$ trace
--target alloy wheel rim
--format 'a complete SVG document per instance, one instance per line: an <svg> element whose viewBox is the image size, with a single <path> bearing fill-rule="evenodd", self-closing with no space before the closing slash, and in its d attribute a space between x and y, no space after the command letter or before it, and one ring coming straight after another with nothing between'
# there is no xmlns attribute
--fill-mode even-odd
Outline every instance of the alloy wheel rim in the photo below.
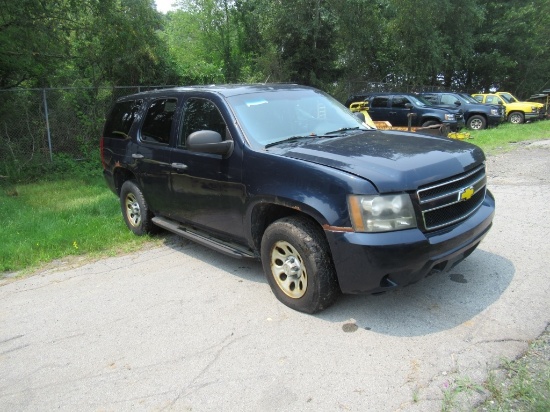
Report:
<svg viewBox="0 0 550 412"><path fill-rule="evenodd" d="M481 129L482 125L482 124L481 120L477 119L474 119L471 123L470 125L473 130L477 130Z"/></svg>

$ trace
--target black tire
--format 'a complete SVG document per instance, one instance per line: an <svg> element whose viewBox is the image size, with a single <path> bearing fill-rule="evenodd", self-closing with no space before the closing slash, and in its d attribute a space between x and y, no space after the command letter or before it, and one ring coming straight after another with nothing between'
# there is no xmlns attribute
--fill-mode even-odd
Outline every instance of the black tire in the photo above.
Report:
<svg viewBox="0 0 550 412"><path fill-rule="evenodd" d="M481 130L486 129L487 125L487 121L486 120L483 116L479 115L474 115L469 118L467 122L467 126L469 129L476 130Z"/></svg>
<svg viewBox="0 0 550 412"><path fill-rule="evenodd" d="M261 255L263 267L269 284L277 299L287 306L300 312L313 313L323 310L333 304L340 292L334 267L327 242L321 230L314 222L302 217L287 217L276 221L269 226L264 233L261 246Z"/></svg>
<svg viewBox="0 0 550 412"><path fill-rule="evenodd" d="M433 120L427 120L429 121L425 121L422 125L422 127L427 127L441 124L440 122Z"/></svg>
<svg viewBox="0 0 550 412"><path fill-rule="evenodd" d="M152 222L153 215L150 211L148 206L140 189L134 180L127 180L122 185L120 193L120 203L123 216L126 224L133 233L140 236L150 233L152 233L155 226Z"/></svg>
<svg viewBox="0 0 550 412"><path fill-rule="evenodd" d="M513 124L521 124L525 122L525 118L523 113L521 112L512 112L508 117L508 121Z"/></svg>

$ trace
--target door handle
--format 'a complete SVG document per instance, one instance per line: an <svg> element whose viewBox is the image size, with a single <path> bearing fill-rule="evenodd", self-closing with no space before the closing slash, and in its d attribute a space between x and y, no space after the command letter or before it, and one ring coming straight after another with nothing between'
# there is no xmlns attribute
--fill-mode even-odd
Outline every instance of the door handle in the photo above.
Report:
<svg viewBox="0 0 550 412"><path fill-rule="evenodd" d="M132 158L137 159L142 159L144 156L141 154L133 153L132 156Z"/></svg>
<svg viewBox="0 0 550 412"><path fill-rule="evenodd" d="M171 164L172 168L177 169L179 171L187 170L188 166L182 163L173 163Z"/></svg>

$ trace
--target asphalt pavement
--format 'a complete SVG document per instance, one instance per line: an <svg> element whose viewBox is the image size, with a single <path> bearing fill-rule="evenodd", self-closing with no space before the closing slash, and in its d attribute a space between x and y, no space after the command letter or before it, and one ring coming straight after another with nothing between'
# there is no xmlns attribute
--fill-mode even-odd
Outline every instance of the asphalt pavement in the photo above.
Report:
<svg viewBox="0 0 550 412"><path fill-rule="evenodd" d="M396 292L374 296L342 296L334 306L316 315L301 314L284 306L273 297L259 262L234 259L177 237L167 236L162 246L132 254L99 260L73 268L60 266L20 280L0 279L0 411L164 411L439 411L452 401L467 410L484 395L479 385L502 360L518 357L550 322L550 241L550 144L532 144L509 153L488 158L489 186L498 201L494 226L477 251L451 271L434 276Z"/></svg>

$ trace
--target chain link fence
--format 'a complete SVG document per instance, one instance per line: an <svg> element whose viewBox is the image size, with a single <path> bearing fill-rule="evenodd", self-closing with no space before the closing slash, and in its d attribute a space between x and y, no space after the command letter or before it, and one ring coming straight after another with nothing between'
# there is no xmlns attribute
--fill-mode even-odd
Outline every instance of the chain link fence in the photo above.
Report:
<svg viewBox="0 0 550 412"><path fill-rule="evenodd" d="M76 160L87 160L98 155L99 141L106 112L118 97L142 91L170 86L136 86L131 87L97 88L64 88L0 90L0 176L5 179L19 175L23 169L48 162L54 162L57 155L64 155Z"/></svg>

